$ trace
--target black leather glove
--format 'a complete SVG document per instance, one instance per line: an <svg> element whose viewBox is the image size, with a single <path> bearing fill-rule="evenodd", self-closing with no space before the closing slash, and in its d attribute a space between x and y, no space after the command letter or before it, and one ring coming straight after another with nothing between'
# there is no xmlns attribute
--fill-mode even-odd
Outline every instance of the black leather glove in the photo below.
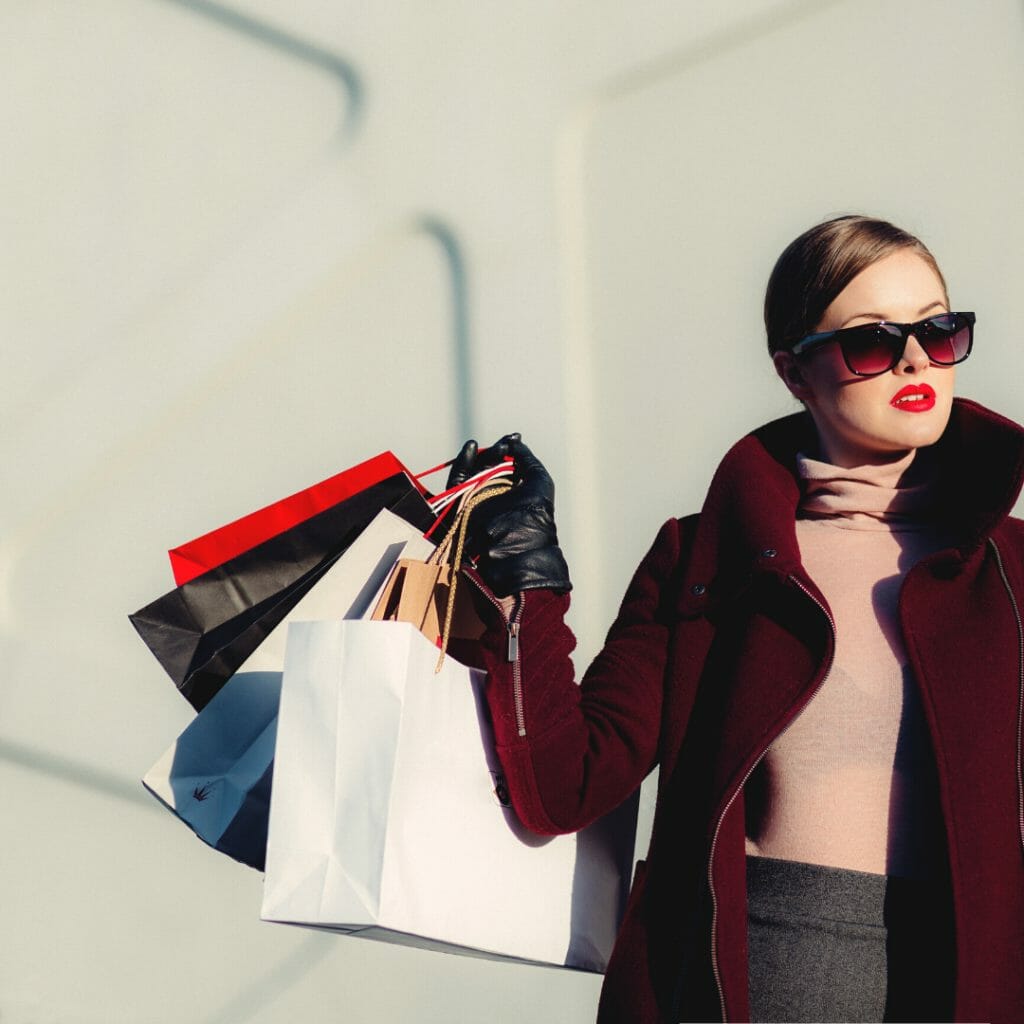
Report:
<svg viewBox="0 0 1024 1024"><path fill-rule="evenodd" d="M475 439L466 441L458 456L452 462L446 485L446 490L462 483L471 476L480 471L495 466L510 454L509 444L513 441L520 442L520 433L514 433L505 436L481 453Z"/></svg>
<svg viewBox="0 0 1024 1024"><path fill-rule="evenodd" d="M526 589L571 590L568 568L558 543L554 517L554 483L545 468L516 433L507 435L480 455L475 440L467 441L451 468L448 486L453 486L482 469L495 465L509 454L514 460L513 486L510 490L486 501L472 511L469 526L469 552L478 557L477 568L482 578L498 597L506 597Z"/></svg>

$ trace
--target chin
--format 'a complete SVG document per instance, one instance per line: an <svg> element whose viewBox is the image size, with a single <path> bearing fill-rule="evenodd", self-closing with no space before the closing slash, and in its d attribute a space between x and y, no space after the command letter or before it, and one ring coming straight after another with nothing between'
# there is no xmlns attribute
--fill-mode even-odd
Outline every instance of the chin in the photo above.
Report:
<svg viewBox="0 0 1024 1024"><path fill-rule="evenodd" d="M840 415L822 416L820 410L811 409L824 450L834 463L839 456L848 466L896 458L909 451L933 445L940 439L948 424L952 405L951 396L941 395L936 405L927 411L917 412L899 411L886 404L870 403L869 407L848 407L837 411Z"/></svg>
<svg viewBox="0 0 1024 1024"><path fill-rule="evenodd" d="M849 466L899 458L909 451L931 446L940 439L948 422L948 415L933 417L927 414L917 414L921 420L927 415L927 422L916 422L912 424L875 424L873 429L869 427L832 437L832 444L828 446L834 456L840 453Z"/></svg>
<svg viewBox="0 0 1024 1024"><path fill-rule="evenodd" d="M925 413L920 417L921 421L906 425L886 438L893 451L903 451L931 446L939 441L948 423L949 416L947 412L936 417Z"/></svg>

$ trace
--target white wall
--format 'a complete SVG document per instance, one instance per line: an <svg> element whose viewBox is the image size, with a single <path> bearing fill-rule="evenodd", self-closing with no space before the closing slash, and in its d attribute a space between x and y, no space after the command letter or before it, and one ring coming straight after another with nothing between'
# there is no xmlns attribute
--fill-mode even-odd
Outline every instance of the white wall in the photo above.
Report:
<svg viewBox="0 0 1024 1024"><path fill-rule="evenodd" d="M1024 36L1019 3L940 0L743 0L734 4L558 0L345 4L317 0L11 0L0 6L0 319L4 358L0 430L5 499L0 530L0 779L4 838L0 846L0 1017L5 1024L334 1021L590 1021L599 985L591 976L453 958L258 923L260 877L207 849L143 793L136 780L189 720L190 711L129 627L126 615L169 587L164 549L389 446L414 467L440 462L471 431L483 440L519 428L559 481L559 522L577 586L573 613L583 659L597 648L631 570L665 517L696 508L718 457L741 432L791 408L764 355L758 305L775 254L800 230L836 211L878 212L923 235L943 264L956 305L979 312L977 352L960 373L961 390L1020 419L1022 354L1012 316L1024 263L1018 184L1024 170Z"/></svg>

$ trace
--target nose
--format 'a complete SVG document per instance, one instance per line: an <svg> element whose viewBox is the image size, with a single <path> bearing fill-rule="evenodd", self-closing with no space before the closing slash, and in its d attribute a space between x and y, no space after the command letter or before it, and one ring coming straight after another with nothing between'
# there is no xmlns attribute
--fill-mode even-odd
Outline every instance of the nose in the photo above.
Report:
<svg viewBox="0 0 1024 1024"><path fill-rule="evenodd" d="M896 368L898 373L920 373L926 369L930 363L930 359L913 334L908 337L903 354Z"/></svg>

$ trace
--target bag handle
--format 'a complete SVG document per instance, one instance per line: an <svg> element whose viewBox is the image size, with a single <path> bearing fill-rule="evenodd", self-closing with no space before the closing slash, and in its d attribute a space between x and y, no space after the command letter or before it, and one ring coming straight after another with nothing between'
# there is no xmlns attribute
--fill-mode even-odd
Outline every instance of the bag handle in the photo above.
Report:
<svg viewBox="0 0 1024 1024"><path fill-rule="evenodd" d="M429 540L446 519L453 504L462 503L467 495L473 492L489 481L511 477L515 465L507 458L503 463L479 472L461 483L431 499L427 504L438 516L423 536Z"/></svg>
<svg viewBox="0 0 1024 1024"><path fill-rule="evenodd" d="M435 669L435 675L440 671L446 655L454 609L456 586L463 555L470 515L477 506L490 499L511 489L513 483L507 479L492 480L477 486L476 490L468 493L461 499L455 522L441 546L432 555L445 548L443 557L447 557L452 547L452 536L457 535L454 545L454 553L452 558L448 596L441 633L440 652Z"/></svg>
<svg viewBox="0 0 1024 1024"><path fill-rule="evenodd" d="M473 494L480 490L483 484L478 483L467 489L462 489L461 493L452 501L431 528L427 536L447 517L449 509L455 504L455 513L450 527L444 534L443 538L426 560L428 564L441 565L446 561L451 549L455 535L465 511L466 503Z"/></svg>
<svg viewBox="0 0 1024 1024"><path fill-rule="evenodd" d="M428 502L433 511L438 513L444 510L464 492L472 490L481 484L492 478L510 476L514 469L514 462L511 456L505 456L502 461L495 465L479 471L458 484L431 497ZM434 473L451 466L455 460L451 460L416 475L414 479L418 481Z"/></svg>

